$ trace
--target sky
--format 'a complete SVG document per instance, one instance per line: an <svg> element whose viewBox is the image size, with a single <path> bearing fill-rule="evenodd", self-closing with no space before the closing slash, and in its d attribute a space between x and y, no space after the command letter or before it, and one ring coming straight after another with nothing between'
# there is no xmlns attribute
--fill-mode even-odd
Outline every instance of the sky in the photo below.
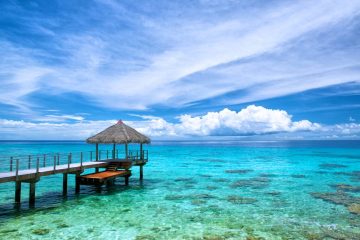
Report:
<svg viewBox="0 0 360 240"><path fill-rule="evenodd" d="M283 1L187 0L176 1L88 0L20 1L0 1L0 140L74 139L82 140L115 123L120 119L154 139L176 139L224 137L247 139L360 139L360 0Z"/></svg>

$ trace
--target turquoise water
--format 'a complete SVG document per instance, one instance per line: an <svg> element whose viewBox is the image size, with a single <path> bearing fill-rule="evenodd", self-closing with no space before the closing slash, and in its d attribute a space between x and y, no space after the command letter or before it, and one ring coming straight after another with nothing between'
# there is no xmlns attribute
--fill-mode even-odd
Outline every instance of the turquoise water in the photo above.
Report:
<svg viewBox="0 0 360 240"><path fill-rule="evenodd" d="M360 239L360 142L229 142L225 144L189 142L156 142L147 148L149 152L149 162L144 169L145 178L143 182L138 181L138 169L134 168L129 187L125 187L122 180L117 180L115 185L98 189L91 186L81 186L81 194L75 196L73 176L71 178L68 198L62 198L62 175L43 177L37 184L37 192L36 207L28 208L28 184L23 184L21 207L14 205L14 183L0 184L0 239L251 239ZM16 152L20 154L81 151L93 151L93 146L78 142L0 142L0 151L3 156Z"/></svg>

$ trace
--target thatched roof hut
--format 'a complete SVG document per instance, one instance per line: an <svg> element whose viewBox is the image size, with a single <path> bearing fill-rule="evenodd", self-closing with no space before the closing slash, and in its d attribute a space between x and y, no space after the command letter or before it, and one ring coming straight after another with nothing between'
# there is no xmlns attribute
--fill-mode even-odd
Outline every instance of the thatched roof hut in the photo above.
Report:
<svg viewBox="0 0 360 240"><path fill-rule="evenodd" d="M100 144L125 144L132 143L147 144L151 142L150 138L140 133L134 129L129 126L125 124L120 120L116 123L116 124L111 126L99 133L91 137L86 140L87 143Z"/></svg>

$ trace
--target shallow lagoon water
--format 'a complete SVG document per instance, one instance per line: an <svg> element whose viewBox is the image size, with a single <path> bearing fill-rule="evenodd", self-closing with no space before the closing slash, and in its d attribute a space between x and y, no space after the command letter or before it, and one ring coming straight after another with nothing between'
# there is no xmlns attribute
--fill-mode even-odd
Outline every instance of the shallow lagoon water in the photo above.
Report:
<svg viewBox="0 0 360 240"><path fill-rule="evenodd" d="M360 239L360 215L349 211L350 206L359 206L360 202L360 155L359 142L303 142L230 142L220 145L215 142L190 142L186 143L174 142L156 142L148 147L150 160L144 169L145 178L143 182L138 181L138 169L134 168L129 187L125 187L121 178L112 186L99 189L91 186L81 186L81 194L74 195L74 180L71 176L68 198L61 197L62 175L43 177L37 184L37 192L36 207L28 208L28 185L23 183L22 200L21 206L13 205L14 183L0 184L0 239L198 239ZM78 142L1 142L0 150L3 154L84 151L92 150L93 146Z"/></svg>

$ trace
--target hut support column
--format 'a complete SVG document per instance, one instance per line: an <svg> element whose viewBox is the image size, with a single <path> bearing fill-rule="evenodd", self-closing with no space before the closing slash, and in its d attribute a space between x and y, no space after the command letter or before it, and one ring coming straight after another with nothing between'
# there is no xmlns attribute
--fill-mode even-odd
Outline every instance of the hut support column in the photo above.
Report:
<svg viewBox="0 0 360 240"><path fill-rule="evenodd" d="M125 159L128 159L128 145L129 144L125 143Z"/></svg>
<svg viewBox="0 0 360 240"><path fill-rule="evenodd" d="M140 165L139 169L140 171L140 180L143 180L143 165Z"/></svg>
<svg viewBox="0 0 360 240"><path fill-rule="evenodd" d="M143 153L143 145L141 142L140 147L140 160L143 160L143 156L144 158Z"/></svg>
<svg viewBox="0 0 360 240"><path fill-rule="evenodd" d="M28 184L30 185L29 190L29 205L34 205L35 203L35 191L36 181L32 181Z"/></svg>
<svg viewBox="0 0 360 240"><path fill-rule="evenodd" d="M96 143L96 161L100 160L99 159L99 152L98 143ZM99 172L99 168L95 168L95 171L96 173Z"/></svg>
<svg viewBox="0 0 360 240"><path fill-rule="evenodd" d="M113 147L113 151L112 154L113 152L112 157L114 160L116 157L116 145L114 142Z"/></svg>
<svg viewBox="0 0 360 240"><path fill-rule="evenodd" d="M16 203L20 203L21 201L21 183L20 181L16 181L15 184L15 201Z"/></svg>
<svg viewBox="0 0 360 240"><path fill-rule="evenodd" d="M63 196L66 196L67 195L67 191L68 183L67 185L68 179L68 175L69 174L65 173L63 175Z"/></svg>

